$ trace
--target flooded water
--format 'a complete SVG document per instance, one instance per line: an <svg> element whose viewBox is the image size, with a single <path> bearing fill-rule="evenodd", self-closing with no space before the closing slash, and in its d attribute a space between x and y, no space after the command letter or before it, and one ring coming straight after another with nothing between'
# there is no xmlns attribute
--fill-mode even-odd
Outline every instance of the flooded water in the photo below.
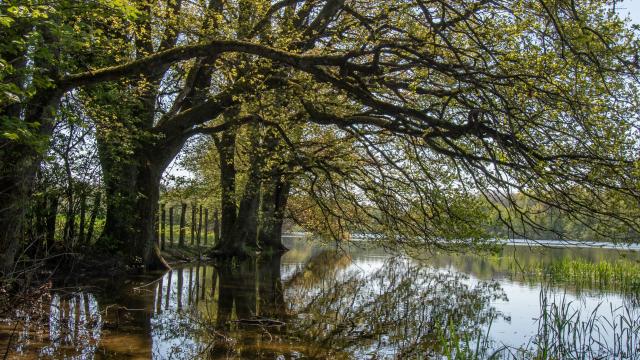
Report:
<svg viewBox="0 0 640 360"><path fill-rule="evenodd" d="M536 273L534 269L572 259L594 264L603 261L638 261L638 253L603 249L549 249L518 246L505 248L501 256L445 255L410 257L374 249L337 249L331 246L313 246L303 239L287 239L287 245L291 250L281 257L264 257L242 261L183 265L159 277L134 277L127 279L98 279L87 284L61 285L32 313L18 314L22 320L2 323L0 343L8 358L131 359L181 359L204 358L223 359L368 358L487 358L491 356L507 358L528 358L553 348L558 353L587 350L601 356L616 354L620 358L640 358L640 306L638 302L638 284L623 284L613 279L600 278L596 281L563 281Z"/></svg>

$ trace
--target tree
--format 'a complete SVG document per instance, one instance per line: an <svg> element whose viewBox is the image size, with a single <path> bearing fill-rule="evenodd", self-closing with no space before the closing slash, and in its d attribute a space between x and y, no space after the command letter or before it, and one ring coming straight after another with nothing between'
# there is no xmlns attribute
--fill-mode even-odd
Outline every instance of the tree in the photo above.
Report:
<svg viewBox="0 0 640 360"><path fill-rule="evenodd" d="M483 210L478 197L509 199L514 190L558 209L638 228L638 214L621 212L606 203L611 196L638 204L636 86L638 42L635 35L603 0L576 2L532 0L518 2L418 0L377 3L338 0L269 2L248 0L235 3L210 2L204 5L173 1L154 3L136 1L125 22L120 40L107 38L118 56L93 58L86 72L75 66L60 69L52 59L42 59L53 80L26 98L21 107L37 110L33 115L10 117L20 124L38 124L32 132L51 135L41 114L54 113L60 95L76 88L105 82L108 106L89 101L88 106L106 106L109 114L125 99L125 113L106 122L132 136L127 161L117 158L102 160L110 213L106 231L149 269L165 266L153 241L153 217L157 210L158 186L163 170L190 137L199 133L229 136L242 125L258 122L278 128L279 123L261 114L261 101L300 115L301 122L317 124L355 140L354 155L363 167L323 168L324 164L299 162L317 190L321 185L330 192L315 199L335 199L325 213L346 223L350 230L362 227L384 228L399 241L449 247L449 239L465 237L479 238L477 213ZM33 164L37 164L40 151L18 149L19 143L9 134L2 162L18 166L7 178L24 189L2 198L8 208L14 209L29 193ZM3 265L11 264L15 251L15 226L7 221L3 231ZM515 218L528 222L532 220L512 205L506 223ZM281 139L296 148L285 127ZM122 176L126 191L110 185ZM59 58L73 58L74 52L63 48ZM106 147L114 148L115 139L105 138ZM275 92L286 94L283 99L265 95ZM2 107L2 115L10 114L10 107Z"/></svg>
<svg viewBox="0 0 640 360"><path fill-rule="evenodd" d="M0 214L0 269L5 274L12 272L15 254L18 250L26 211L34 184L35 177L43 157L48 149L62 95L74 87L60 86L56 83L66 74L79 70L79 66L88 66L84 61L90 51L100 51L98 47L90 48L92 41L99 44L102 36L94 26L121 16L125 9L109 3L93 2L59 1L48 3L19 0L2 2L0 8L0 94L0 201L3 205ZM86 11L97 6L103 11Z"/></svg>

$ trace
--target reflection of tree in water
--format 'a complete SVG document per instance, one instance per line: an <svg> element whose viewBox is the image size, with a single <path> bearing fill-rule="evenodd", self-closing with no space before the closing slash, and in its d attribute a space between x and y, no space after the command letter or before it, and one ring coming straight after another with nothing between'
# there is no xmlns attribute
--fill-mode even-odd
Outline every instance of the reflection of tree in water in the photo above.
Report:
<svg viewBox="0 0 640 360"><path fill-rule="evenodd" d="M215 358L237 355L243 357L251 346L260 339L259 332L244 330L240 322L255 319L261 315L258 311L261 298L259 294L261 274L259 270L264 264L260 264L254 259L247 259L243 261L220 261L215 264L215 269L212 292L216 296L210 300L214 303L209 305L209 309L215 309L209 323L205 323L204 327L210 331L203 341L207 342L208 347L207 356Z"/></svg>
<svg viewBox="0 0 640 360"><path fill-rule="evenodd" d="M320 287L310 288L303 286L287 289L287 299L299 319L295 325L297 336L315 342L315 352L333 348L334 354L323 354L335 356L342 352L360 357L366 355L407 357L441 352L451 339L457 343L465 338L474 339L481 335L483 328L499 315L489 302L505 296L497 283L482 282L471 286L462 275L438 272L416 266L407 261L386 261L379 270L366 274L356 269L344 271L334 279L326 278ZM313 353L312 356L324 356L320 353ZM315 296L309 297L309 292L313 292Z"/></svg>
<svg viewBox="0 0 640 360"><path fill-rule="evenodd" d="M506 296L496 283L482 282L472 286L463 275L437 272L421 268L406 261L388 261L377 271L368 272L350 266L351 261L345 254L334 252L321 252L284 281L280 280L280 259L262 259L217 266L217 288L216 316L202 327L217 331L215 336L210 336L208 355L214 358L233 356L244 358L273 358L279 355L289 356L297 353L316 358L334 357L391 356L411 357L428 353L440 353L449 343L457 345L464 338L476 338L498 314L489 301ZM277 326L279 321L287 322L285 326Z"/></svg>
<svg viewBox="0 0 640 360"><path fill-rule="evenodd" d="M327 279L331 279L335 278L337 272L349 266L352 262L351 257L346 253L342 251L330 250L325 249L311 257L304 265L296 270L284 283L284 288L297 287L314 288L320 283Z"/></svg>
<svg viewBox="0 0 640 360"><path fill-rule="evenodd" d="M295 357L301 354L307 357L326 358L362 357L370 353L382 358L388 355L407 357L441 350L442 342L454 336L474 336L497 314L488 301L504 295L496 284L486 283L471 285L462 276L445 273L435 273L403 260L386 262L376 271L366 271L354 265L351 258L343 252L324 251L314 255L310 260L283 279L281 275L281 260L279 256L177 268L157 280L143 279L130 285L109 290L110 299L80 292L66 298L56 295L52 299L47 338L42 340L40 355L92 358L97 353L121 357L192 359L197 358L258 358Z"/></svg>
<svg viewBox="0 0 640 360"><path fill-rule="evenodd" d="M437 271L406 259L362 261L355 263L342 252L324 251L314 255L310 260L284 279L281 275L281 261L279 257L251 259L241 261L216 263L214 267L195 266L176 270L165 275L155 291L156 296L171 295L169 300L155 299L156 306L167 304L153 315L154 347L167 342L173 345L153 349L156 358L242 358L271 359L279 357L340 358L426 358L446 354L463 357L482 358L494 347L486 334L488 326L497 317L503 316L490 304L494 300L507 298L497 282L473 281L462 274ZM559 340L551 337L546 343L554 344ZM477 350L480 354L468 354ZM504 350L500 355L509 355Z"/></svg>
<svg viewBox="0 0 640 360"><path fill-rule="evenodd" d="M46 346L41 349L40 354L46 356L59 356L63 354L68 355L78 352L75 356L79 358L87 358L92 356L97 348L97 344L100 339L102 323L101 315L98 311L98 305L96 299L92 294L84 293L77 293L66 296L54 295L51 302L49 329L49 335L50 345Z"/></svg>
<svg viewBox="0 0 640 360"><path fill-rule="evenodd" d="M97 301L93 294L82 292L74 292L68 293L60 292L46 297L48 304L38 302L32 305L28 311L18 311L12 319L13 323L11 327L16 330L9 333L9 342L1 344L5 358L21 354L27 357L76 358L80 359L91 358L94 354L101 337L101 330L104 324L102 315L99 310Z"/></svg>
<svg viewBox="0 0 640 360"><path fill-rule="evenodd" d="M155 290L156 311L152 319L152 330L154 341L153 355L157 358L175 358L179 359L236 357L243 358L271 358L280 353L280 349L272 349L270 345L277 344L278 333L284 328L285 306L280 278L280 257L261 257L256 259L225 261L217 261L211 266L195 266L176 269L166 274Z"/></svg>

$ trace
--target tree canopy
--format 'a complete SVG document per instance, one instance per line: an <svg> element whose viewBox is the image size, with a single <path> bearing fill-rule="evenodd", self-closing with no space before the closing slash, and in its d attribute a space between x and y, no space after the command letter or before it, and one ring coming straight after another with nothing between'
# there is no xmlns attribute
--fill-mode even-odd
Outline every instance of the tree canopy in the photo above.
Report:
<svg viewBox="0 0 640 360"><path fill-rule="evenodd" d="M519 233L546 227L534 214L541 209L553 209L600 233L640 228L638 81L638 32L616 13L616 2L597 0L572 1L560 0L420 0L362 1L358 0L118 1L0 1L0 138L1 266L11 267L20 247L27 208L42 162L69 110L80 124L93 129L106 200L106 221L98 243L142 260L148 269L164 266L154 238L161 179L167 167L190 139L198 136L210 145L192 164L201 177L211 176L221 212L221 240L216 253L242 254L252 247L275 248L285 214L307 229L343 239L350 233L373 233L391 243L455 249L490 238L489 223L497 219ZM537 208L523 206L522 197L541 205Z"/></svg>

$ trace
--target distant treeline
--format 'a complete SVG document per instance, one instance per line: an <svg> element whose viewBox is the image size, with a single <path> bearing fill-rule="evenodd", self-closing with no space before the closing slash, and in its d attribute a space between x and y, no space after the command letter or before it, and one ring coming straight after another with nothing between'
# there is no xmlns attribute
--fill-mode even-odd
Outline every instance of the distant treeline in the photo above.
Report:
<svg viewBox="0 0 640 360"><path fill-rule="evenodd" d="M492 204L495 210L487 230L492 235L498 238L524 238L534 240L566 240L589 241L640 242L640 233L623 224L611 224L605 227L592 219L584 217L574 213L568 213L523 196L515 195L517 210L507 208L496 201ZM499 212L504 214L500 220ZM504 216L508 212L510 216Z"/></svg>

